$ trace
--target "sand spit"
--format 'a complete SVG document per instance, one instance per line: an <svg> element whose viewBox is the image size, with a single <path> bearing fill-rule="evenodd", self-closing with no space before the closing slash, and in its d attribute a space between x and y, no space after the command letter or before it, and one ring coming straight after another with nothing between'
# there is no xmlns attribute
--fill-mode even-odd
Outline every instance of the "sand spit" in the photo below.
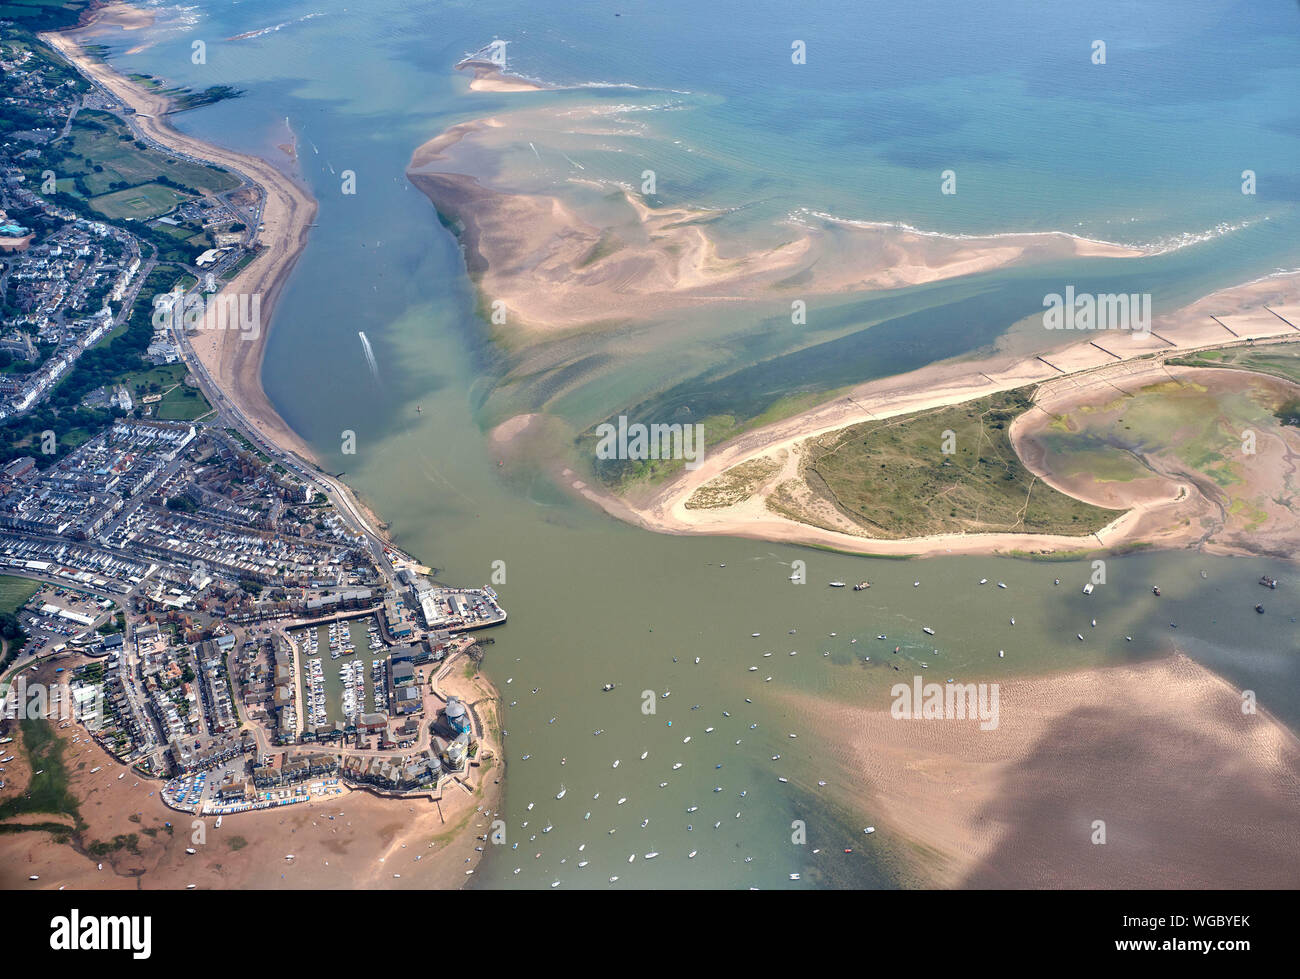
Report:
<svg viewBox="0 0 1300 979"><path fill-rule="evenodd" d="M768 510L766 500L777 486L798 478L803 441L860 423L954 404L1033 383L1040 385L1037 396L1062 404L1094 395L1099 388L1127 387L1169 377L1160 361L1164 356L1264 339L1300 340L1300 305L1295 302L1298 273L1255 281L1216 293L1155 321L1150 336L1103 334L1033 358L999 353L981 360L938 363L912 372L865 383L834 401L744 434L722 446L709 447L702 464L635 499L619 500L586 484L572 488L615 515L661 532L718 534L826 546L847 552L923 556L950 553L989 553L1001 551L1061 552L1115 547L1139 539L1165 546L1181 546L1200 539L1199 526L1171 526L1169 517L1177 502L1162 495L1140 496L1124 503L1132 508L1097 534L1079 537L1020 534L958 534L896 540L871 539L849 529L827 530L794 521ZM743 501L726 508L692 509L685 505L699 487L740 464L763 459L780 460L780 468Z"/></svg>
<svg viewBox="0 0 1300 979"><path fill-rule="evenodd" d="M920 883L931 886L1069 888L1290 888L1300 876L1300 827L1293 808L1300 791L1300 741L1267 713L1243 715L1240 691L1180 653L1159 661L1001 682L999 727L982 732L977 721L894 720L883 692L878 706L839 704L803 694L786 695L787 702L810 719L827 744L827 762L840 770L827 778L834 800L886 835L899 837ZM1093 843L1095 820L1105 821L1105 845Z"/></svg>
<svg viewBox="0 0 1300 979"><path fill-rule="evenodd" d="M495 184L481 173L484 152L491 157L513 130L511 113L455 126L415 150L406 173L462 238L468 269L486 300L505 302L512 323L533 330L566 329L599 322L651 318L702 306L836 295L916 285L1022 263L1050 261L1080 255L1134 257L1143 254L1127 247L1054 233L958 238L803 214L772 230L783 240L762 249L726 241L710 227L721 216L716 210L652 206L624 187L619 201L603 201L600 218L589 208L548 193L522 192ZM547 111L546 124L588 132L587 115L570 108ZM591 185L593 181L574 175L571 183ZM612 195L618 188L594 185Z"/></svg>
<svg viewBox="0 0 1300 979"><path fill-rule="evenodd" d="M523 78L509 74L492 61L474 58L468 58L457 64L455 69L472 71L474 77L469 86L470 90L476 92L490 92L513 93L543 91L542 86Z"/></svg>
<svg viewBox="0 0 1300 979"><path fill-rule="evenodd" d="M131 120L146 136L174 152L233 170L264 188L265 200L261 215L264 228L256 237L262 253L222 290L221 295L261 295L261 328L254 336L251 330L202 331L192 338L192 346L221 390L266 437L306 458L314 458L309 448L277 413L260 386L261 369L273 306L306 244L308 230L316 215L317 203L303 187L265 160L210 144L175 130L166 119L172 107L170 99L138 86L103 63L86 56L79 45L86 35L80 30L42 34L40 38L68 59L78 70L135 110Z"/></svg>

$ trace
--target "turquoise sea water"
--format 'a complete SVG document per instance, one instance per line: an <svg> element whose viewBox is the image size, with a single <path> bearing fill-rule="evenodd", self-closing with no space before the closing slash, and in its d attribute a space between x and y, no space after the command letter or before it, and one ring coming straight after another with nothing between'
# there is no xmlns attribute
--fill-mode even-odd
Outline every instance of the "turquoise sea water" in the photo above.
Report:
<svg viewBox="0 0 1300 979"><path fill-rule="evenodd" d="M433 3L243 2L161 7L154 29L105 38L113 65L193 87L234 84L247 95L175 119L187 131L291 166L276 145L297 136L300 175L321 202L317 228L275 313L263 381L279 412L390 521L397 540L456 582L480 584L503 559L509 576L500 590L511 616L487 662L507 701L507 821L519 851L490 852L474 882L485 885L646 886L896 885L889 839L862 853L860 829L873 814L838 810L818 791L824 753L804 718L777 705L774 688L875 701L884 682L861 651L881 631L922 646L921 624L936 628L946 669L964 680L1131 659L1180 648L1242 685L1291 725L1300 723L1294 591L1286 565L1171 554L1117 558L1093 605L1080 605L1087 566L961 557L904 565L745 541L659 537L622 525L558 493L539 470L499 465L483 428L518 410L546 409L573 432L634 404L756 414L787 394L821 391L985 348L1065 280L1082 290L1151 292L1158 310L1300 263L1298 7L1293 3L1107 3L1087 5L916 3ZM512 70L552 83L590 88L523 98L620 106L641 131L581 160L587 175L621 182L654 164L664 203L734 208L727 231L761 240L780 218L800 209L951 234L1060 230L1114 241L1182 247L1142 260L1081 260L994 273L827 304L808 332L796 336L768 314L710 316L522 353L489 345L456 243L403 173L413 149L451 124L518 107L520 96L469 93L450 66L496 37L507 39ZM1284 579L1264 618L1254 615L1255 578L1266 570ZM980 576L1008 582L1008 607L977 600ZM864 578L876 581L867 604L822 583ZM773 652L770 686L753 681L754 643ZM808 561L811 587L789 585L789 561ZM792 819L810 823L810 847L790 845ZM1098 639L1081 647L1073 635L1095 613ZM940 171L957 170L958 195L939 194ZM649 718L639 693L672 691ZM808 64L790 64L791 41L807 41ZM357 432L357 456L339 454L342 431ZM1259 194L1241 194L1242 170L1257 171ZM367 369L358 331L374 345L377 372ZM357 195L340 193L342 170L356 171ZM1107 65L1089 62L1095 39L1107 41ZM207 64L191 63L192 41L206 41ZM1167 594L1157 614L1149 604L1152 580ZM228 37L283 26L240 42Z"/></svg>

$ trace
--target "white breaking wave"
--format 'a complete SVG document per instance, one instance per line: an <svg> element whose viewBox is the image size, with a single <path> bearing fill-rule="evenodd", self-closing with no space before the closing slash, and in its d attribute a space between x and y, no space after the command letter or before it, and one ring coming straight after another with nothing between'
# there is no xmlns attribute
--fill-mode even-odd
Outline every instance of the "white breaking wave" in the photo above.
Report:
<svg viewBox="0 0 1300 979"><path fill-rule="evenodd" d="M265 28L236 35L237 39L251 39L277 32L285 28L325 15L324 12L314 12L302 16L296 19Z"/></svg>
<svg viewBox="0 0 1300 979"><path fill-rule="evenodd" d="M1225 222L1203 231L1182 233L1148 242L1117 242L1061 230L1007 232L979 234L944 232L922 229L900 221L876 221L848 218L809 208L798 208L787 216L791 222L807 224L806 217L812 217L824 222L853 227L906 231L918 235L959 241L1007 238L1042 235L1053 235L1140 251L1151 256L1168 253L1250 227L1257 220L1247 220L1233 224Z"/></svg>

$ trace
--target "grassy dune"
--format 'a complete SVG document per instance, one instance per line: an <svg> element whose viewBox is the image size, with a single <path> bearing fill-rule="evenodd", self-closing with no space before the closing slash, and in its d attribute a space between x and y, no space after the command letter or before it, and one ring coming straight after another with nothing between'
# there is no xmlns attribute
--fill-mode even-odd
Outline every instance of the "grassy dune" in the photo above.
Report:
<svg viewBox="0 0 1300 979"><path fill-rule="evenodd" d="M1080 502L1045 485L1021 463L1006 433L1012 420L1031 405L1026 391L1018 389L958 405L857 425L812 442L803 469L811 490L873 537L902 538L946 533L1015 532L1081 535L1100 529L1116 517L1117 512Z"/></svg>

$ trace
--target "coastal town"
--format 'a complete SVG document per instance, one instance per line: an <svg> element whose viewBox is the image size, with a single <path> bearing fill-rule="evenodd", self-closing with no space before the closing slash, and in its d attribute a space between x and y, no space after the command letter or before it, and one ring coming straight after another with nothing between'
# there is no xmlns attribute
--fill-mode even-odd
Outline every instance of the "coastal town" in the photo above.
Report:
<svg viewBox="0 0 1300 979"><path fill-rule="evenodd" d="M0 450L0 576L26 587L0 657L0 731L8 740L36 715L78 726L70 744L95 743L177 811L206 816L270 809L354 791L437 802L449 784L472 800L500 750L494 710L473 683L487 643L478 631L506 622L506 614L492 588L455 588L436 581L436 572L392 545L338 479L265 437L222 392L194 353L192 341L234 277L268 253L261 236L266 188L247 176L158 144L112 91L84 77L17 23L0 20L5 126L0 138ZM258 303L230 305L240 329L260 330ZM228 95L222 92L175 99L180 109ZM29 697L37 689L61 692L65 705Z"/></svg>

